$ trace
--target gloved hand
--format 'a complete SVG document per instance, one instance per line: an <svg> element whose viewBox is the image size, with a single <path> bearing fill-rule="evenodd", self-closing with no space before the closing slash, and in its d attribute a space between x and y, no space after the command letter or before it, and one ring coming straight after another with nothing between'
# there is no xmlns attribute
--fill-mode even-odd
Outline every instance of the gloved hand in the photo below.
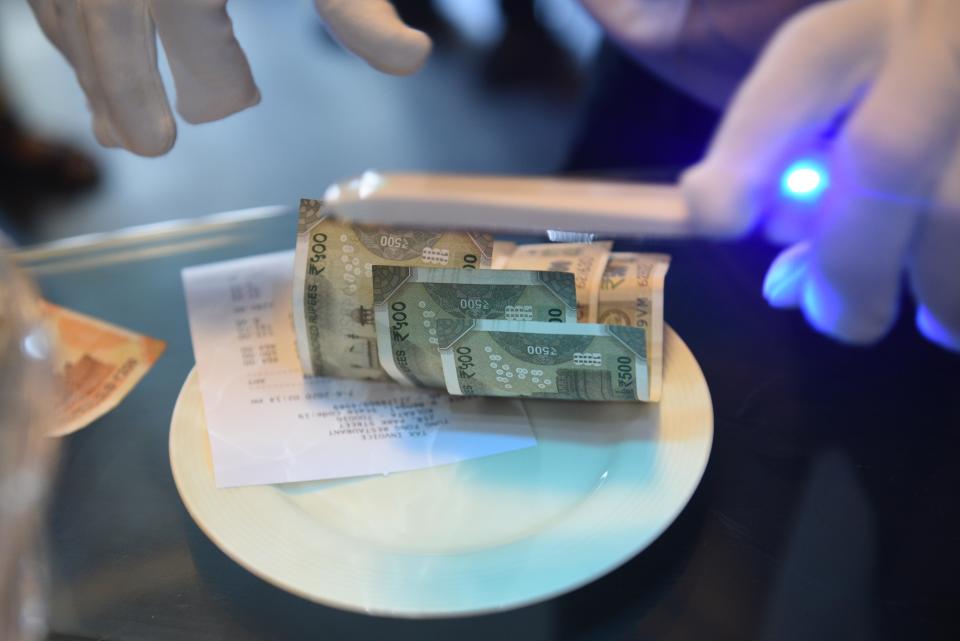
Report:
<svg viewBox="0 0 960 641"><path fill-rule="evenodd" d="M736 95L705 159L683 176L681 184L699 227L709 233L739 235L763 219L768 236L777 241L797 243L780 255L768 271L763 294L777 307L800 306L813 327L844 342L873 343L887 332L896 317L904 272L918 304L916 326L930 341L960 352L960 3L955 0L838 0L807 9L789 21L776 36ZM792 206L777 197L778 179L786 165L812 151L821 154L831 181L819 202Z"/></svg>
<svg viewBox="0 0 960 641"><path fill-rule="evenodd" d="M177 89L177 110L187 122L202 123L220 119L258 103L259 94L244 53L234 36L225 0L29 0L43 31L74 68L92 110L94 132L101 145L125 148L139 155L154 156L166 153L174 143L177 130L157 67L156 30L164 46ZM395 74L413 73L428 56L432 44L426 35L403 25L388 0L314 0L319 13L339 42L379 70Z"/></svg>

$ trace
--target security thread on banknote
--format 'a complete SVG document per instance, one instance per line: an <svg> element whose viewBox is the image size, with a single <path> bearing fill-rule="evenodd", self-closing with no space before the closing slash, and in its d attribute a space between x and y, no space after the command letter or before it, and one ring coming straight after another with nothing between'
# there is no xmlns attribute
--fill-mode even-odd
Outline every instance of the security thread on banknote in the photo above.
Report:
<svg viewBox="0 0 960 641"><path fill-rule="evenodd" d="M500 319L514 321L538 321L553 326L559 323L576 323L577 306L574 274L540 271L451 269L373 265L374 312L380 364L393 379L401 383L426 387L445 387L439 348L438 323L451 319Z"/></svg>
<svg viewBox="0 0 960 641"><path fill-rule="evenodd" d="M455 395L502 396L591 401L626 401L649 400L649 391L646 329L634 327L578 323L557 324L544 322L479 319L447 319L437 324L442 370L448 393Z"/></svg>
<svg viewBox="0 0 960 641"><path fill-rule="evenodd" d="M299 358L305 375L382 380L390 379L379 363L373 303L373 265L424 267L446 267L470 270L490 267L493 239L491 235L464 231L410 230L377 225L360 225L336 219L318 200L304 199L300 202L293 286L293 314Z"/></svg>

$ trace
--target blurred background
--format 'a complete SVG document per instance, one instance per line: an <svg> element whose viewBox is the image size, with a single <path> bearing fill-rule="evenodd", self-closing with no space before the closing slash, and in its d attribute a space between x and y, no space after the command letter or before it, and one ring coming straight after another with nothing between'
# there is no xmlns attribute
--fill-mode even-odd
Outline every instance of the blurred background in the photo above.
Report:
<svg viewBox="0 0 960 641"><path fill-rule="evenodd" d="M167 156L150 159L98 146L90 130L90 116L71 69L40 31L25 0L0 0L0 92L4 96L0 116L0 229L22 245L127 226L269 204L295 204L301 196L319 196L330 182L373 168L383 170L544 174L566 167L585 108L584 98L600 47L600 31L574 0L404 0L395 3L407 22L430 33L436 45L428 64L413 77L397 78L378 73L331 41L308 0L233 0L227 5L263 96L261 105L219 122L196 126L178 120L178 142ZM173 87L164 59L160 65L173 103Z"/></svg>

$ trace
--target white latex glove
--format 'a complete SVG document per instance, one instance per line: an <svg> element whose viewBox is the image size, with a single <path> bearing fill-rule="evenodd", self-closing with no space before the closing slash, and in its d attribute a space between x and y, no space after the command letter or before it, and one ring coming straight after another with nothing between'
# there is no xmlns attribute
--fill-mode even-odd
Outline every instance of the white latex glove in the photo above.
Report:
<svg viewBox="0 0 960 641"><path fill-rule="evenodd" d="M812 326L846 343L871 343L884 335L895 320L904 273L919 304L917 326L928 339L946 348L960 351L960 3L956 0L838 0L802 11L780 30L738 92L704 160L685 174L681 182L693 212L705 232L735 235L746 231L762 218L773 240L798 243L779 256L768 272L763 293L777 307L800 306ZM806 207L787 205L776 197L779 175L789 163L813 150L821 150L832 182L820 201Z"/></svg>
<svg viewBox="0 0 960 641"><path fill-rule="evenodd" d="M167 152L175 141L176 127L157 67L156 33L164 46L177 88L177 111L190 123L215 121L258 103L260 97L244 53L233 35L232 23L226 11L226 0L29 0L43 31L73 66L93 113L93 128L98 141L105 146L123 147L139 155L154 156ZM426 35L403 25L388 0L314 0L318 11L339 42L378 69L393 74L413 73L428 56L432 44Z"/></svg>

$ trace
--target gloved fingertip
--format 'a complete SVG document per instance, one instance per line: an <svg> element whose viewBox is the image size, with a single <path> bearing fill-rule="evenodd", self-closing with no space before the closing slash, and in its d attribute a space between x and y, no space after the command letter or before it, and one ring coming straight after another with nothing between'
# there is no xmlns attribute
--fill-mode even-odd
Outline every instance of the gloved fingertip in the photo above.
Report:
<svg viewBox="0 0 960 641"><path fill-rule="evenodd" d="M252 107L259 105L262 99L262 95L259 90L258 86L254 85L250 94L248 100L240 110L246 109Z"/></svg>
<svg viewBox="0 0 960 641"><path fill-rule="evenodd" d="M116 148L121 146L111 124L107 119L101 116L94 115L93 120L93 132L96 139L100 145L109 148Z"/></svg>
<svg viewBox="0 0 960 641"><path fill-rule="evenodd" d="M950 329L938 320L928 308L924 306L920 306L917 310L915 319L916 325L919 331L926 339L943 348L960 354L960 328L956 328Z"/></svg>
<svg viewBox="0 0 960 641"><path fill-rule="evenodd" d="M678 182L685 198L689 211L693 228L696 233L719 238L735 238L748 233L753 227L758 217L758 208L752 196L752 187L742 177L732 172L716 160L707 159L685 171Z"/></svg>
<svg viewBox="0 0 960 641"><path fill-rule="evenodd" d="M894 314L876 309L862 309L845 299L824 280L816 275L813 270L809 270L803 286L801 308L808 323L818 331L838 341L854 345L868 345L876 342L888 332L895 319Z"/></svg>
<svg viewBox="0 0 960 641"><path fill-rule="evenodd" d="M432 50L432 41L426 33L412 28L406 28L393 34L389 41L384 43L384 50L375 57L370 57L368 61L378 71L398 76L409 75L419 70L427 60Z"/></svg>
<svg viewBox="0 0 960 641"><path fill-rule="evenodd" d="M167 114L158 118L153 122L126 132L122 139L122 146L137 155L148 157L156 157L166 154L172 147L176 139L176 125L171 115Z"/></svg>
<svg viewBox="0 0 960 641"><path fill-rule="evenodd" d="M198 124L216 121L222 119L259 104L262 97L257 86L252 82L248 85L237 89L228 93L194 92L179 94L177 100L177 111L187 123Z"/></svg>
<svg viewBox="0 0 960 641"><path fill-rule="evenodd" d="M808 267L807 258L809 243L800 243L782 252L772 263L766 274L763 285L763 296L771 306L780 309L793 308L799 306L801 302L804 283Z"/></svg>

